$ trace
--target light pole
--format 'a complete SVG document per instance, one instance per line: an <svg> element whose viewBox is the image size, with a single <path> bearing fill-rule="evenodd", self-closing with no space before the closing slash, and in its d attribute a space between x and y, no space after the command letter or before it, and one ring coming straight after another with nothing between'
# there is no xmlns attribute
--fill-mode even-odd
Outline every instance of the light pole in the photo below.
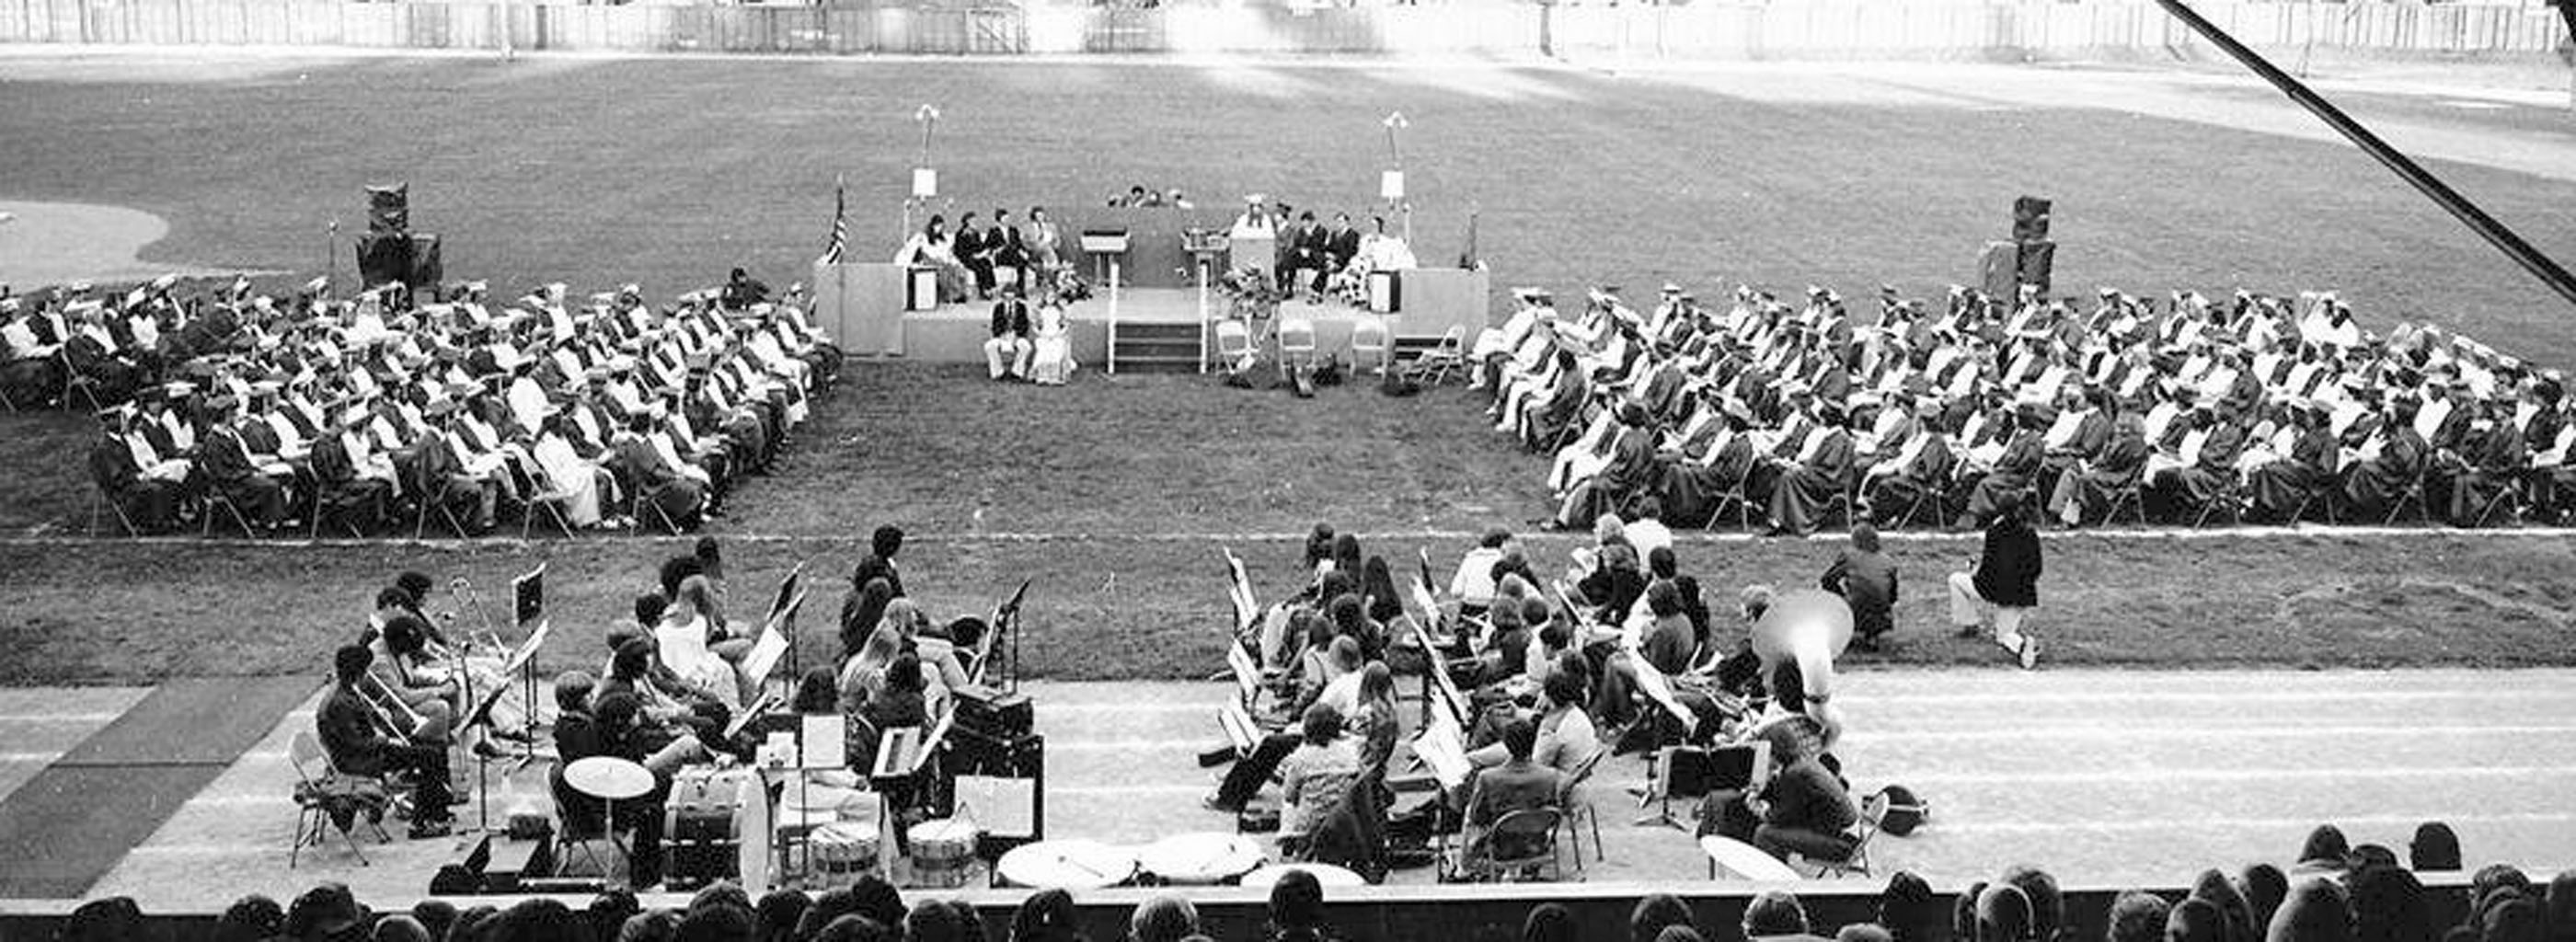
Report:
<svg viewBox="0 0 2576 942"><path fill-rule="evenodd" d="M904 230L898 238L909 238L913 229L912 218L915 205L926 206L928 200L937 196L937 174L930 162L930 150L936 124L942 114L933 104L925 103L914 112L913 119L922 126L918 156L913 171L911 193L904 205Z"/></svg>
<svg viewBox="0 0 2576 942"><path fill-rule="evenodd" d="M1390 169L1381 175L1381 195L1391 208L1400 212L1405 241L1408 246L1413 242L1409 204L1404 202L1405 183L1399 136L1399 132L1411 123L1400 111L1393 111L1381 123L1386 128Z"/></svg>

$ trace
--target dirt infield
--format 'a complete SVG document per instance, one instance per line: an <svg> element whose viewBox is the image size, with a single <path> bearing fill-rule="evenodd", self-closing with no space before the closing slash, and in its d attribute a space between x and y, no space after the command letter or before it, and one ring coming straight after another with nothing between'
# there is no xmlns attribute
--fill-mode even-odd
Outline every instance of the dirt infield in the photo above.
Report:
<svg viewBox="0 0 2576 942"><path fill-rule="evenodd" d="M181 265L144 263L139 254L169 234L170 224L157 215L126 207L78 203L0 201L0 284L27 286L55 285L77 281L109 282L150 278L172 273L184 275L218 274L217 270Z"/></svg>

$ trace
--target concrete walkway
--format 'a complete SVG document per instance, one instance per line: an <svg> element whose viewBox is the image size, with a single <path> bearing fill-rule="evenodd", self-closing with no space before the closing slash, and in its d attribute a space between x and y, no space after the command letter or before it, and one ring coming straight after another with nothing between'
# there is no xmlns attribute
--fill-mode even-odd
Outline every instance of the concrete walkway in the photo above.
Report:
<svg viewBox="0 0 2576 942"><path fill-rule="evenodd" d="M2418 822L2443 819L2459 831L2469 863L2511 861L2540 874L2576 865L2576 811L2563 800L2576 786L2576 671L2234 672L2040 671L1869 671L1846 676L1840 696L1850 731L1840 753L1860 791L1902 782L1930 799L1933 822L1910 838L1884 838L1874 851L1882 872L1902 868L1957 881L1989 876L2011 862L2033 862L2085 884L2185 883L2202 868L2289 861L2308 828L2335 821L2355 840L2402 848ZM1047 834L1137 845L1169 834L1230 829L1230 820L1197 807L1212 781L1192 757L1219 740L1212 712L1227 688L1207 683L1028 683L1048 745ZM311 722L309 701L183 807L91 890L152 896L156 908L216 908L247 892L286 896L319 879L347 881L364 899L408 899L423 892L449 841L365 843L366 867L334 843L286 868L294 814L286 742ZM1686 833L1627 823L1637 812L1624 790L1643 781L1644 761L1631 757L1605 762L1594 795L1610 859L1590 867L1589 880L1703 880L1706 868ZM512 806L546 807L539 778L497 781L491 802L496 819ZM87 712L103 715L137 693L77 691ZM10 691L0 703L67 702L56 692ZM1427 871L1403 871L1399 880L1427 880Z"/></svg>

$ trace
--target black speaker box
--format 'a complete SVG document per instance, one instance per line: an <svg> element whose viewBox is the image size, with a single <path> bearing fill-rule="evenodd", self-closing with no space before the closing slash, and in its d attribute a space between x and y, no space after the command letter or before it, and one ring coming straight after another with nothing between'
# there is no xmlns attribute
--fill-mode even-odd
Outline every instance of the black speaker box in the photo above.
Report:
<svg viewBox="0 0 2576 942"><path fill-rule="evenodd" d="M2019 243L2017 273L2018 283L2036 287L2041 295L2049 294L2055 245L2053 241L2038 240Z"/></svg>
<svg viewBox="0 0 2576 942"><path fill-rule="evenodd" d="M2049 238L2049 224L2052 204L2050 200L2029 196L2023 196L2016 199L2014 206L2014 241L2044 240Z"/></svg>
<svg viewBox="0 0 2576 942"><path fill-rule="evenodd" d="M409 283L414 271L413 238L407 234L372 232L359 237L357 243L357 260L363 287L370 288L393 282Z"/></svg>
<svg viewBox="0 0 2576 942"><path fill-rule="evenodd" d="M994 737L960 726L951 729L949 737L948 771L957 774L1026 778L1036 778L1043 774L1044 735L1040 734Z"/></svg>
<svg viewBox="0 0 2576 942"><path fill-rule="evenodd" d="M396 234L408 231L408 214L407 183L388 186L371 186L367 188L369 203L369 232L379 234Z"/></svg>
<svg viewBox="0 0 2576 942"><path fill-rule="evenodd" d="M406 283L417 292L434 292L443 281L443 264L441 258L441 243L439 237L433 234L417 234L412 237L411 263Z"/></svg>

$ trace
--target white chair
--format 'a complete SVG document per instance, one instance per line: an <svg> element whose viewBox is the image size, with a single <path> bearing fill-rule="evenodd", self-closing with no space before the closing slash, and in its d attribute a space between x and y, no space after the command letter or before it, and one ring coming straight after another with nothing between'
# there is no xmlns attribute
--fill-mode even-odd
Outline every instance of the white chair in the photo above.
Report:
<svg viewBox="0 0 2576 942"><path fill-rule="evenodd" d="M1293 364L1311 365L1316 351L1316 338L1314 324L1309 318L1282 318L1278 327L1279 348L1282 360Z"/></svg>
<svg viewBox="0 0 2576 942"><path fill-rule="evenodd" d="M1216 322L1216 339L1217 357L1221 366L1227 369L1233 369L1255 354L1253 342L1245 322L1229 319Z"/></svg>
<svg viewBox="0 0 2576 942"><path fill-rule="evenodd" d="M1351 342L1351 351L1355 369L1366 364L1374 374L1382 375L1387 371L1390 361L1390 342L1388 329L1383 319L1375 317L1362 317L1354 327Z"/></svg>

